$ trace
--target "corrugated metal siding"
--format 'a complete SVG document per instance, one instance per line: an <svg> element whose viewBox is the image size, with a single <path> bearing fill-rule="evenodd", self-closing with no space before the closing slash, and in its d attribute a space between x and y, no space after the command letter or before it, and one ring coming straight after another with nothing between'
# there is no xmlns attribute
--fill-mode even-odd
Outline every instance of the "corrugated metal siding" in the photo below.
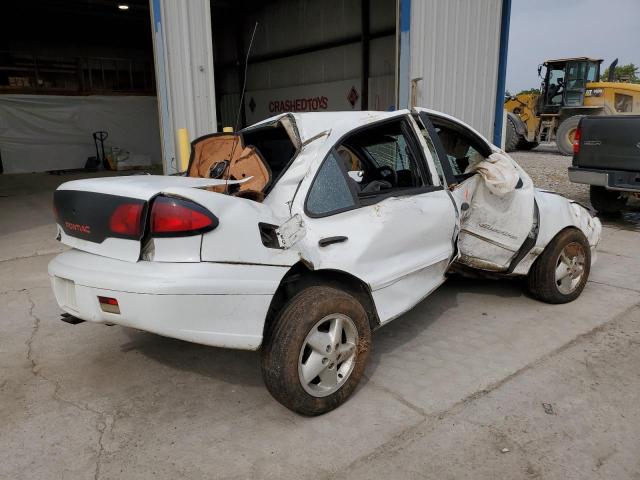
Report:
<svg viewBox="0 0 640 480"><path fill-rule="evenodd" d="M411 72L409 80L422 77L421 81L417 82L416 95L417 105L442 111L457 117L468 123L488 137L492 139L498 66L502 0L412 0L411 11Z"/></svg>
<svg viewBox="0 0 640 480"><path fill-rule="evenodd" d="M190 139L216 131L216 115L213 59L209 0L155 0L151 3L154 20L154 35L158 89L158 96L161 112L165 110L162 116L163 146L166 169L167 173L175 172L177 154L174 139L163 138L170 135L175 135L178 129L187 127ZM162 67L158 66L159 62L163 63Z"/></svg>

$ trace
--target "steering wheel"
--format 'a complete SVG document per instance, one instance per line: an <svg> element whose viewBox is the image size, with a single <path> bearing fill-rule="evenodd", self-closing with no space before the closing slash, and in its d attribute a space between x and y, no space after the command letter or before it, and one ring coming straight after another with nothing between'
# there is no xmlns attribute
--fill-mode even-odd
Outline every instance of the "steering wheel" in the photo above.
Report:
<svg viewBox="0 0 640 480"><path fill-rule="evenodd" d="M377 171L382 180L390 183L392 187L397 185L398 180L396 171L388 166L384 165L377 168Z"/></svg>

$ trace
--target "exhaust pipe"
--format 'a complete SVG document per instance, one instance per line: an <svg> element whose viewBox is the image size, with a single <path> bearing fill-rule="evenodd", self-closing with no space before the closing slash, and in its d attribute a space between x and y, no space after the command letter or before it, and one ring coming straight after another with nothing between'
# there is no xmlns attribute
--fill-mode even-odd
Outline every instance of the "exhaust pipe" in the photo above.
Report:
<svg viewBox="0 0 640 480"><path fill-rule="evenodd" d="M618 63L618 58L616 58L610 65L608 68L608 73L607 82L614 82L615 80L615 69Z"/></svg>

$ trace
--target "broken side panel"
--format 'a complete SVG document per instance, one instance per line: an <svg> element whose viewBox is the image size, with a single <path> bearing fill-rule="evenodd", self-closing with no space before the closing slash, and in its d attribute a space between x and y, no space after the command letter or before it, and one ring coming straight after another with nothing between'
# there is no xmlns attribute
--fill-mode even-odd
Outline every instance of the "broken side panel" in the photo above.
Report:
<svg viewBox="0 0 640 480"><path fill-rule="evenodd" d="M452 193L462 212L460 234L458 244L460 255L458 262L473 268L498 272L506 272L534 227L534 188L530 177L506 154L495 152L488 158L471 164L468 171L478 173L457 186Z"/></svg>

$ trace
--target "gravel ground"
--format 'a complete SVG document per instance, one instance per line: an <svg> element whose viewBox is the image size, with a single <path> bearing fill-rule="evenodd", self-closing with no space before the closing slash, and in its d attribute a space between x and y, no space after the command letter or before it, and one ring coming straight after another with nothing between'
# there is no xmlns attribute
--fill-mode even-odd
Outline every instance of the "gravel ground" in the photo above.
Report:
<svg viewBox="0 0 640 480"><path fill-rule="evenodd" d="M569 181L567 169L571 164L571 158L558 154L554 146L542 145L533 150L512 152L510 154L531 177L536 187L552 190L586 205L590 205L588 185L573 183ZM631 199L621 216L610 218L602 218L603 223L613 227L636 230L640 230L640 199Z"/></svg>
<svg viewBox="0 0 640 480"><path fill-rule="evenodd" d="M589 203L589 185L571 183L568 178L567 168L571 165L571 157L564 156L557 153L556 147L546 146L540 146L535 149L530 151L523 151L511 152L510 154L531 177L534 183L537 187L552 190L582 203Z"/></svg>

